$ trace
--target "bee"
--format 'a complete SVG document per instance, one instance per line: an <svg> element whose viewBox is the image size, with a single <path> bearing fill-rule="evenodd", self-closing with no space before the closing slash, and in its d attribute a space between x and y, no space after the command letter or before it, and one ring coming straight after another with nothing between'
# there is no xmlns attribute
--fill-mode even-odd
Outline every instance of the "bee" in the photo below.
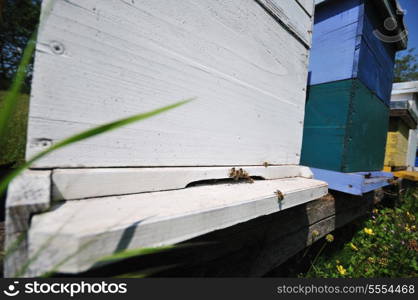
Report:
<svg viewBox="0 0 418 300"><path fill-rule="evenodd" d="M284 198L284 197L283 193L279 190L278 189L275 193L275 195L276 195L279 202L280 203Z"/></svg>
<svg viewBox="0 0 418 300"><path fill-rule="evenodd" d="M233 167L229 172L229 177L234 179L235 181L236 173L236 169Z"/></svg>
<svg viewBox="0 0 418 300"><path fill-rule="evenodd" d="M233 181L238 181L242 179L245 180L250 183L253 183L254 181L248 173L248 172L240 168L238 170L234 168L230 168L232 169L229 172L229 177L233 179L235 180Z"/></svg>
<svg viewBox="0 0 418 300"><path fill-rule="evenodd" d="M269 165L269 163L268 162L264 162L263 165L266 169Z"/></svg>

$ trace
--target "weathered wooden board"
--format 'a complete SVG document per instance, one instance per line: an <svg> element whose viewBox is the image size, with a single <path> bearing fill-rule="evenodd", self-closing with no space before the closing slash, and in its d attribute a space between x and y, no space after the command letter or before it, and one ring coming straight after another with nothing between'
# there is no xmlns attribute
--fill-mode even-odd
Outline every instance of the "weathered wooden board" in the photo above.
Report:
<svg viewBox="0 0 418 300"><path fill-rule="evenodd" d="M51 171L26 171L15 179L9 186L6 203L6 214L5 229L6 227L5 251L9 252L4 261L4 273L5 277L14 277L27 275L23 267L29 261L28 248L27 232L30 226L30 221L33 214L44 212L50 207L51 195Z"/></svg>
<svg viewBox="0 0 418 300"><path fill-rule="evenodd" d="M266 161L272 164L298 164L302 137L308 49L254 0L226 1L150 1L90 1L74 0L69 1L56 1L50 15L45 17L38 37L29 121L27 156L31 156L49 145L70 135L103 123L160 107L182 99L197 96L197 100L178 109L153 118L71 146L53 153L35 164L36 168L55 167L181 166L260 165ZM305 18L291 23L311 21Z"/></svg>
<svg viewBox="0 0 418 300"><path fill-rule="evenodd" d="M342 193L333 193L334 197L329 194L320 199L279 212L265 216L221 230L216 231L190 240L185 241L185 246L168 252L138 258L92 270L78 275L84 277L116 276L116 274L133 272L140 270L176 265L177 267L160 272L153 276L162 277L233 277L264 276L276 266L284 262L307 246L315 242L331 231L350 222L369 211L375 201L379 201L384 193L376 190L361 197L349 195ZM314 230L318 232L318 237L313 234ZM267 276L272 276L271 272Z"/></svg>
<svg viewBox="0 0 418 300"><path fill-rule="evenodd" d="M52 191L54 200L66 200L88 198L103 196L122 195L145 192L178 189L184 188L192 183L195 183L207 180L220 180L229 178L231 167L199 167L177 168L104 168L82 169L57 169L53 170L52 179ZM299 177L312 178L312 174L308 167L294 166L270 166L266 167L262 166L256 167L253 166L243 167L250 177L262 179L276 179L292 177Z"/></svg>
<svg viewBox="0 0 418 300"><path fill-rule="evenodd" d="M300 8L300 4L295 0L286 1L278 0L256 0L262 5L290 30L293 33L304 42L307 47L309 48L311 44L312 26L311 15L307 14L304 7Z"/></svg>
<svg viewBox="0 0 418 300"><path fill-rule="evenodd" d="M308 15L313 16L314 12L314 8L315 4L314 5L314 0L296 0L304 9Z"/></svg>
<svg viewBox="0 0 418 300"><path fill-rule="evenodd" d="M84 271L94 266L97 259L119 250L166 245L182 241L219 229L225 228L257 217L293 207L321 197L327 194L327 186L325 182L304 178L291 178L287 179L258 181L252 184L248 183L193 187L181 190L140 194L115 197L107 197L65 202L49 212L34 216L29 233L29 254L39 253L38 258L30 265L32 274L38 274L46 271L59 264L57 271L72 273ZM283 200L279 201L276 193L278 189L284 196ZM42 251L38 253L39 247L43 247ZM47 240L48 246L44 247Z"/></svg>

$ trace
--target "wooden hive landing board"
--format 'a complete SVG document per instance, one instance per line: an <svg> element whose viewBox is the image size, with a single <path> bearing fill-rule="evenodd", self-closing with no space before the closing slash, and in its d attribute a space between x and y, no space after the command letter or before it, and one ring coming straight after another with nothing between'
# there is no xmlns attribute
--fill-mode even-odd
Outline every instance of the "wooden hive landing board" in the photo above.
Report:
<svg viewBox="0 0 418 300"><path fill-rule="evenodd" d="M252 184L248 183L193 187L181 190L89 199L76 201L67 201L54 207L50 212L33 216L29 235L29 256L39 253L38 257L31 265L31 274L42 274L58 264L57 272L77 273L93 267L100 258L120 250L167 245L179 242L219 229L228 227L260 216L266 215L296 206L324 196L328 191L326 182L303 178L290 178L286 179L258 181ZM278 200L277 191L283 193L283 200Z"/></svg>

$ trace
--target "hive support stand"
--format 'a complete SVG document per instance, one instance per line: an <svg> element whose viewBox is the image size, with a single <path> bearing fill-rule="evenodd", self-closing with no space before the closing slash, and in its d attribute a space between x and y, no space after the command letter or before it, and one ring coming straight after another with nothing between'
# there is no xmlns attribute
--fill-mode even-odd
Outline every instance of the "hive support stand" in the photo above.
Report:
<svg viewBox="0 0 418 300"><path fill-rule="evenodd" d="M310 168L312 172L315 179L327 182L330 190L338 191L354 195L362 195L365 193L390 185L393 178L393 174L388 172L383 172L379 171L369 172L344 173L340 172L322 169L314 168Z"/></svg>

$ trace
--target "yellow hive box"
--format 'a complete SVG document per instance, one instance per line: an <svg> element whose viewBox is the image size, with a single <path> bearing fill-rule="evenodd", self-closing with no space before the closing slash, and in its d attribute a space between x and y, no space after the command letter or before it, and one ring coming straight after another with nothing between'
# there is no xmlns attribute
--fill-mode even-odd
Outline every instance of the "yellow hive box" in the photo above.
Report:
<svg viewBox="0 0 418 300"><path fill-rule="evenodd" d="M408 143L409 129L405 122L399 118L390 118L389 131L387 136L387 140L384 164L386 168L389 167L402 167L406 166L406 162L408 147Z"/></svg>
<svg viewBox="0 0 418 300"><path fill-rule="evenodd" d="M393 173L395 177L403 178L404 179L414 181L418 181L418 172L408 171L398 171Z"/></svg>

